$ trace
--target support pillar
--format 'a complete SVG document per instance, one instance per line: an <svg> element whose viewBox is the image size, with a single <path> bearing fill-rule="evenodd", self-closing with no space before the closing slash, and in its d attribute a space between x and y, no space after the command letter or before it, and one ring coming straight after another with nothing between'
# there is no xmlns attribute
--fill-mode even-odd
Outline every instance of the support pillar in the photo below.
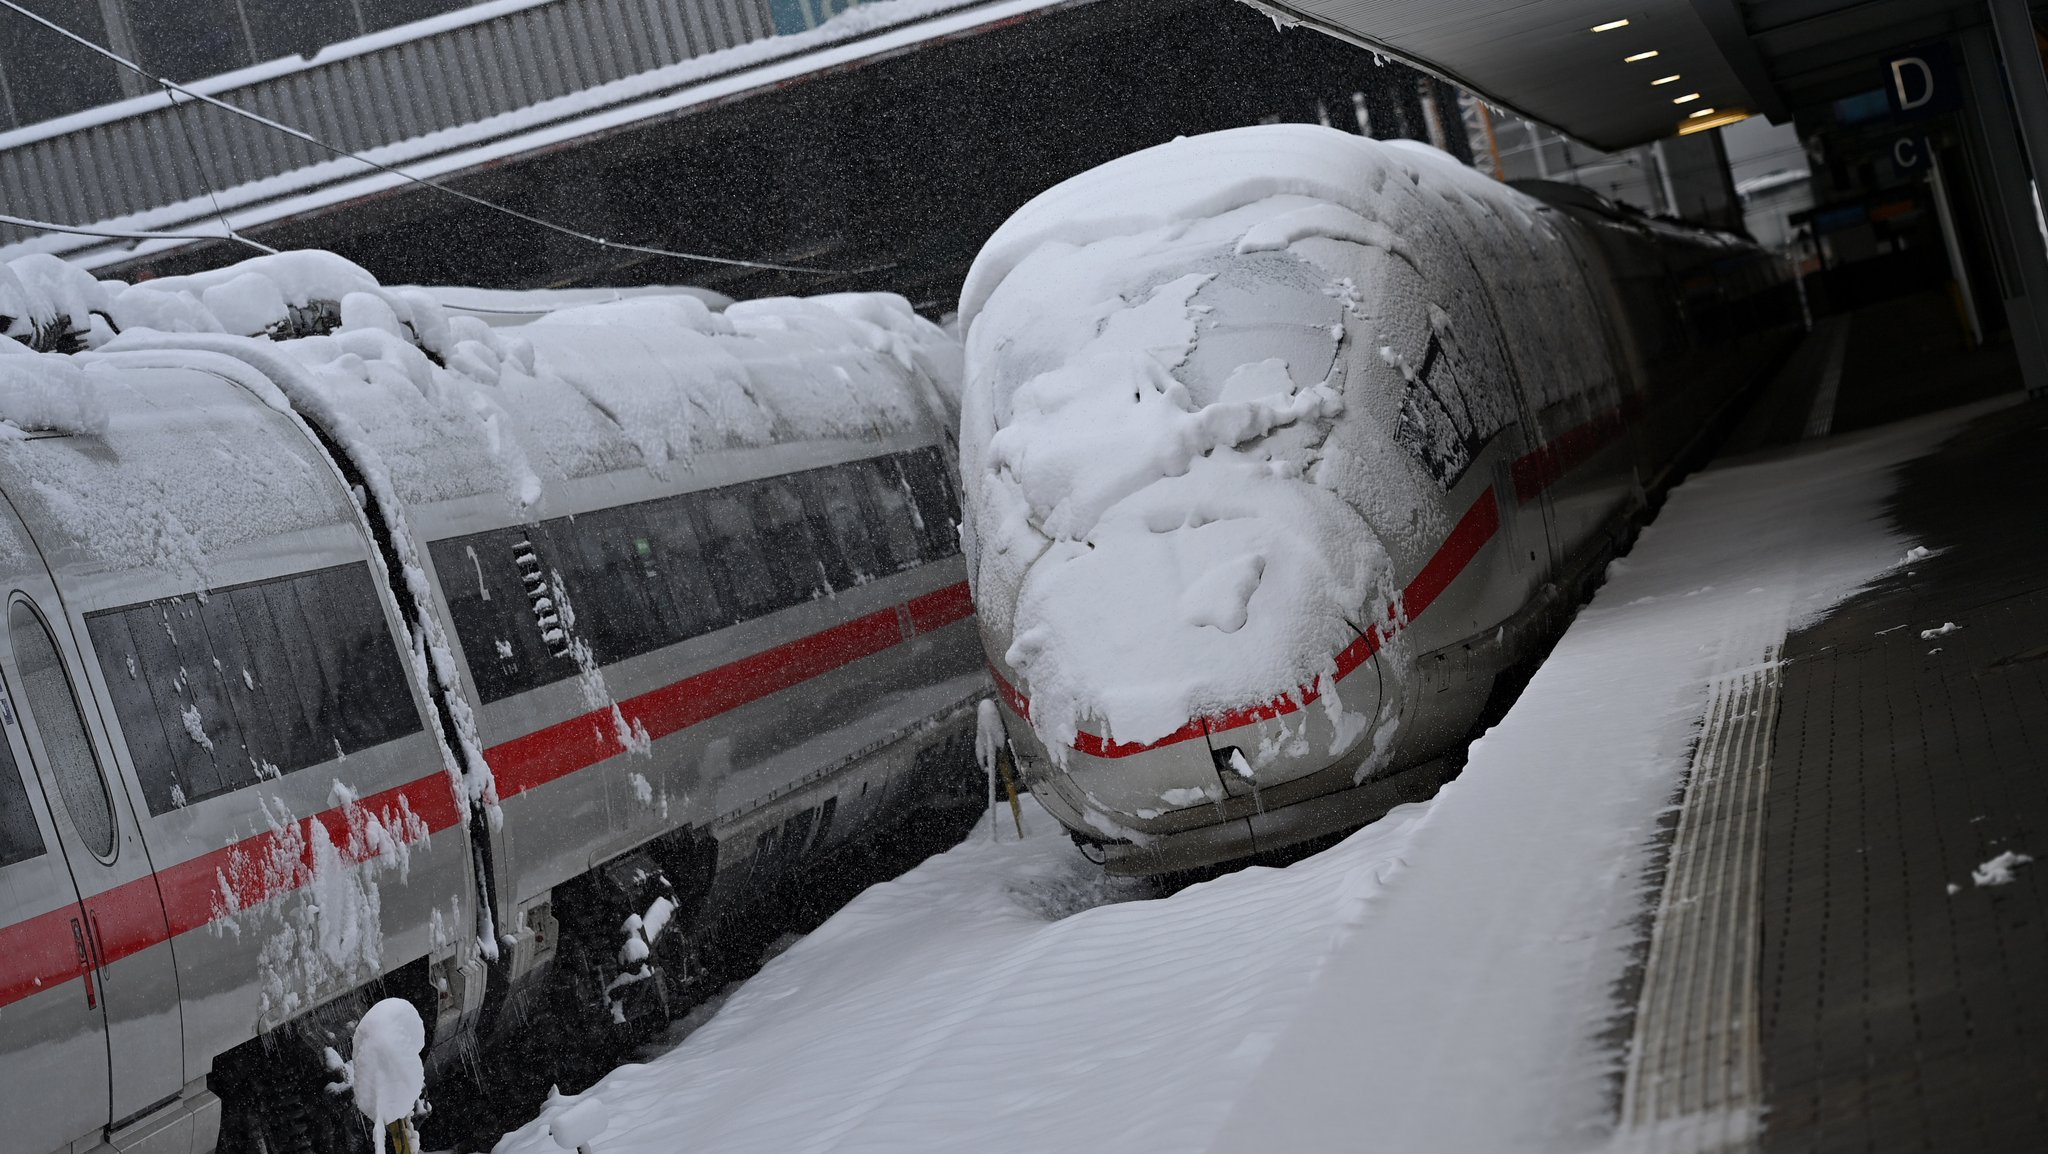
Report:
<svg viewBox="0 0 2048 1154"><path fill-rule="evenodd" d="M2025 161L2031 160L2037 173L2048 160L2048 79L2043 74L2024 0L1988 0L2002 46L2010 44L2004 30L2014 9L2024 29L2023 51L2000 52L1991 35L1981 28L1964 32L1959 38L1964 54L1974 131L1972 141L1994 232L1999 281L2026 389L2033 396L2048 395L2048 249L2037 221L2033 187ZM2011 103L2001 79L2001 56L2006 66L2002 72L2013 88ZM2034 117L2030 136L2026 120Z"/></svg>

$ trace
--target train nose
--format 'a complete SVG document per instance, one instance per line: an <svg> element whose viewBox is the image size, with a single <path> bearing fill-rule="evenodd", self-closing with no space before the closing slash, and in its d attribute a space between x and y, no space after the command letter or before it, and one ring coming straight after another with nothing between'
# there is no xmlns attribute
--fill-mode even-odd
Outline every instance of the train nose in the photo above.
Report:
<svg viewBox="0 0 2048 1154"><path fill-rule="evenodd" d="M1012 745L1027 782L1043 805L1078 833L1104 841L1144 844L1150 837L1228 818L1220 807L1233 796L1218 771L1215 756L1199 726L1146 745L1120 745L1092 740L1082 734L1077 747L1048 750L1014 703L1008 711Z"/></svg>
<svg viewBox="0 0 2048 1154"><path fill-rule="evenodd" d="M1339 659L1340 676L1323 679L1316 687L1263 704L1194 719L1173 733L1152 742L1121 744L1079 732L1071 746L1049 751L1028 721L1029 703L1004 683L1012 740L1033 790L1069 826L1109 840L1146 844L1148 839L1246 818L1261 808L1350 786L1372 758L1380 704L1380 677L1369 646Z"/></svg>

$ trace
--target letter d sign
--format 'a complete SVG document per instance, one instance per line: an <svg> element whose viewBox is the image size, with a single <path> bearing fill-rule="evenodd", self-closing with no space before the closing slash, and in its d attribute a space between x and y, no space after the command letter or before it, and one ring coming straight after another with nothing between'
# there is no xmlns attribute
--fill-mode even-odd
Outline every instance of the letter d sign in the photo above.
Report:
<svg viewBox="0 0 2048 1154"><path fill-rule="evenodd" d="M1934 71L1923 58L1915 56L1894 59L1890 65L1898 110L1903 112L1919 108L1930 103L1936 94Z"/></svg>

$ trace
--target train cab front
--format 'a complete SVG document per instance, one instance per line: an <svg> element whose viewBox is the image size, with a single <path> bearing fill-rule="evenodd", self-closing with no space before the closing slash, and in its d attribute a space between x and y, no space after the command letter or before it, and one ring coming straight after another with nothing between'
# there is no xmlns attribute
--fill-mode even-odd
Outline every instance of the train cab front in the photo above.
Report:
<svg viewBox="0 0 2048 1154"><path fill-rule="evenodd" d="M1338 201L1372 173L1291 183L1240 179L1267 163L1270 137L1223 133L1133 154L1066 182L1024 207L985 245L961 296L967 343L961 442L965 545L986 656L1001 685L1011 734L1038 800L1120 872L1156 872L1245 857L1272 843L1299 840L1298 803L1348 789L1372 770L1394 719L1383 716L1378 624L1395 594L1390 558L1366 513L1399 517L1405 500L1370 490L1393 457L1405 363L1384 342L1433 323L1412 293L1375 301L1373 287L1405 266L1394 234ZM1319 138L1281 141L1296 152L1329 144Z"/></svg>
<svg viewBox="0 0 2048 1154"><path fill-rule="evenodd" d="M1371 643L1362 641L1339 653L1337 666L1311 684L1255 703L1194 716L1165 734L1126 741L1098 732L1108 726L1075 727L1062 738L1019 684L1029 681L993 654L991 668L1016 764L1034 799L1068 829L1075 840L1116 874L1159 874L1246 858L1358 823L1344 800L1375 765L1384 745L1374 737L1391 730L1391 718L1382 714L1381 673Z"/></svg>

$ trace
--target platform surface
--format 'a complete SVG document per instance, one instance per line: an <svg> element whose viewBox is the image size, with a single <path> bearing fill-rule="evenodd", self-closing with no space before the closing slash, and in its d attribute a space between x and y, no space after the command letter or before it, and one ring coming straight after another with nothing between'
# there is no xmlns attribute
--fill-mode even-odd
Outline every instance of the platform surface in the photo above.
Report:
<svg viewBox="0 0 2048 1154"><path fill-rule="evenodd" d="M1933 554L1880 581L1788 640L1765 811L1760 974L1764 1123L1760 1146L1767 1151L2048 1151L2048 656L2048 402L2032 401L1978 418L1935 453L1904 466L1889 511L1899 527ZM1958 390L1947 395L1917 367L1887 374L1867 354L1848 357L1836 427L1866 425L1993 392L1998 374L1984 368L1997 353L1952 358ZM2043 859L2019 867L2007 885L1977 885L1972 872L2007 851ZM1856 328L1877 332L1890 317L1858 315ZM1956 630L1922 639L1952 621Z"/></svg>

